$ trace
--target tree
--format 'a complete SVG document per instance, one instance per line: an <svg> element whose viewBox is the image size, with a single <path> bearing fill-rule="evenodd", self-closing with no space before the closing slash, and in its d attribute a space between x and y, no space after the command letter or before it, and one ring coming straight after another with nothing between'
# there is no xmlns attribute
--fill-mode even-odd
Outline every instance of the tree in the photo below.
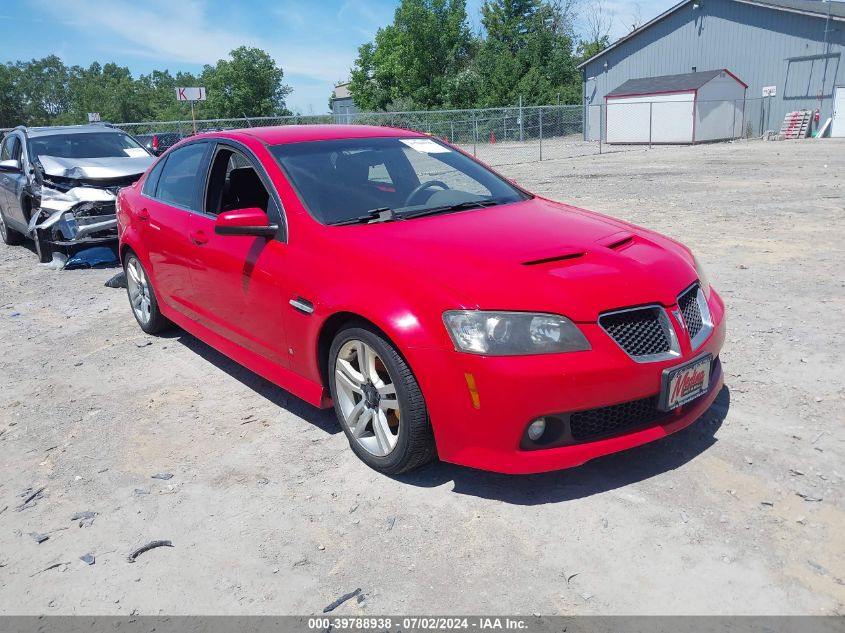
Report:
<svg viewBox="0 0 845 633"><path fill-rule="evenodd" d="M575 21L582 3L581 0L548 0L547 3L550 7L553 15L552 28L553 32L567 35L574 40L575 28Z"/></svg>
<svg viewBox="0 0 845 633"><path fill-rule="evenodd" d="M610 41L609 35L612 24L611 16L605 11L601 0L592 0L585 11L586 33L587 39L579 42L578 49L579 56L582 61L591 58L609 46Z"/></svg>
<svg viewBox="0 0 845 633"><path fill-rule="evenodd" d="M593 57L601 52L610 45L609 36L603 36L600 40L587 42L588 41L581 41L578 45L578 56L581 61L585 61Z"/></svg>
<svg viewBox="0 0 845 633"><path fill-rule="evenodd" d="M153 70L149 75L141 75L138 80L142 90L145 94L152 113L149 120L175 120L190 117L189 109L186 104L176 100L176 88L183 86L188 87L201 85L199 79L190 73L179 72L174 76L168 71Z"/></svg>
<svg viewBox="0 0 845 633"><path fill-rule="evenodd" d="M285 103L286 97L292 92L291 88L283 83L284 72L266 52L260 49L243 46L231 51L228 60L218 60L216 66L206 65L200 78L201 84L206 87L208 96L206 102L201 102L200 109L202 116L210 118L224 118L248 116L281 116L290 114Z"/></svg>
<svg viewBox="0 0 845 633"><path fill-rule="evenodd" d="M258 49L242 47L231 52L228 60L221 60L214 66L206 65L201 78L189 73L156 70L135 79L127 67L111 63L92 63L88 68L77 66L67 67L57 56L0 64L0 127L86 123L88 112L99 112L103 121L117 122L162 121L184 119L191 114L186 104L177 102L175 89L179 86L207 86L210 101L198 103L198 115L212 117L237 117L288 114L285 99L292 89L283 83L283 71L267 53Z"/></svg>
<svg viewBox="0 0 845 633"><path fill-rule="evenodd" d="M30 125L50 125L68 111L70 102L68 69L58 56L51 55L42 59L16 63L16 93L21 102L21 116Z"/></svg>
<svg viewBox="0 0 845 633"><path fill-rule="evenodd" d="M151 105L150 92L143 83L134 79L128 69L109 62L103 66L95 62L87 68L76 66L70 68L68 72L68 83L69 105L67 111L57 118L56 123L75 123L87 120L87 112L99 112L103 121L122 122L148 120L154 116L155 112Z"/></svg>
<svg viewBox="0 0 845 633"><path fill-rule="evenodd" d="M482 23L487 34L474 61L477 74L481 79L476 104L481 107L513 105L521 97L526 105L554 103L560 93L570 100L572 91L566 89L578 82L572 48L571 25L575 6L573 2L550 2L542 0L486 0L482 6Z"/></svg>
<svg viewBox="0 0 845 633"><path fill-rule="evenodd" d="M409 100L416 107L425 109L442 107L450 105L449 83L468 65L474 46L474 41L467 23L465 0L402 0L395 11L393 23L378 30L374 42L363 43L351 72L350 93L358 107L367 110L383 110L399 98Z"/></svg>
<svg viewBox="0 0 845 633"><path fill-rule="evenodd" d="M512 54L516 54L527 45L528 41L539 32L549 29L551 25L546 22L552 17L549 9L550 5L544 3L540 0L486 0L481 8L482 23L487 33L487 39L499 42L508 48Z"/></svg>
<svg viewBox="0 0 845 633"><path fill-rule="evenodd" d="M16 65L6 63L0 66L0 127L12 127L19 124L24 120L24 116L21 99L18 90L18 83L20 70Z"/></svg>

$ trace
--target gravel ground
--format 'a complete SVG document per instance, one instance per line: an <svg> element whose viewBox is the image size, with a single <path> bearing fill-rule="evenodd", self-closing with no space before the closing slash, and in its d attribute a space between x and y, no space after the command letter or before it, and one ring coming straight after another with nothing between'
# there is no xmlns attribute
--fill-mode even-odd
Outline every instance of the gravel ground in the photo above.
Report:
<svg viewBox="0 0 845 633"><path fill-rule="evenodd" d="M340 595L361 587L364 599L343 604L334 613L659 614L841 614L845 608L845 417L843 413L845 302L843 267L845 142L808 140L639 150L507 167L502 171L538 193L635 221L681 239L696 250L728 305L729 333L723 356L727 386L702 421L668 439L559 473L514 478L438 463L397 479L376 474L353 456L331 413L316 410L252 374L182 331L159 338L146 337L132 320L124 291L102 287L116 270L58 272L42 268L27 248L0 248L0 614L316 614ZM157 538L173 544L126 561L131 550ZM96 512L93 522L71 518L80 511ZM43 487L41 494L19 511L26 498ZM30 533L50 535L40 545ZM90 552L93 566L79 559Z"/></svg>

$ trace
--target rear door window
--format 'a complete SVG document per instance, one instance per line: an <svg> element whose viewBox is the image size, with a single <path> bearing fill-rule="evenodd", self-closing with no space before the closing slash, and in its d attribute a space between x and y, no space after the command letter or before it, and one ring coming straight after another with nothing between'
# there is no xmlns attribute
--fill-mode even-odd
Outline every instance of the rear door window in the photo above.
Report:
<svg viewBox="0 0 845 633"><path fill-rule="evenodd" d="M176 150L170 153L160 175L155 196L161 202L191 210L198 210L197 197L198 186L204 183L204 176L200 173L203 164L203 160L208 144L204 143L195 143Z"/></svg>

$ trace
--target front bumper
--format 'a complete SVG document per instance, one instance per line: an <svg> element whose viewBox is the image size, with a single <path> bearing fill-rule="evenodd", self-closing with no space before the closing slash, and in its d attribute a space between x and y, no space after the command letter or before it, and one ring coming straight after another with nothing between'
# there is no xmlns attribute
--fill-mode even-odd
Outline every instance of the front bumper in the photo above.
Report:
<svg viewBox="0 0 845 633"><path fill-rule="evenodd" d="M461 353L451 350L417 348L409 351L409 357L426 399L440 458L445 461L497 472L523 474L556 470L580 465L591 459L659 439L684 428L696 420L712 405L723 385L722 370L718 358L725 336L724 304L714 290L708 302L715 326L709 337L699 348L692 350L687 342L680 358L654 363L636 363L612 341L597 324L579 324L592 346L591 351L540 356L490 357ZM595 409L655 396L660 392L662 370L685 363L706 352L713 354L714 365L707 393L651 423L616 435L582 443L543 449L522 450L521 446L527 425L535 418L559 413ZM474 396L468 385L474 386Z"/></svg>
<svg viewBox="0 0 845 633"><path fill-rule="evenodd" d="M46 234L45 241L58 245L68 245L86 243L99 243L117 240L117 220L114 214L89 217L76 217L71 210L61 215L59 219L47 229L40 227L36 228Z"/></svg>

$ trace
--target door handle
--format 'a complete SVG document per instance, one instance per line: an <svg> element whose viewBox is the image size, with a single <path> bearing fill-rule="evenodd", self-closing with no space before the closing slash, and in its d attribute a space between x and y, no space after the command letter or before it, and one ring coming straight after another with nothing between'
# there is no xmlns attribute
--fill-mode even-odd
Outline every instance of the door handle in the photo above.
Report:
<svg viewBox="0 0 845 633"><path fill-rule="evenodd" d="M143 209L139 210L137 216L140 221L144 221L145 222L149 220L150 215L147 209L145 208L141 208Z"/></svg>
<svg viewBox="0 0 845 633"><path fill-rule="evenodd" d="M204 230L198 230L190 233L190 238L193 243L199 246L201 246L207 243L209 239Z"/></svg>

